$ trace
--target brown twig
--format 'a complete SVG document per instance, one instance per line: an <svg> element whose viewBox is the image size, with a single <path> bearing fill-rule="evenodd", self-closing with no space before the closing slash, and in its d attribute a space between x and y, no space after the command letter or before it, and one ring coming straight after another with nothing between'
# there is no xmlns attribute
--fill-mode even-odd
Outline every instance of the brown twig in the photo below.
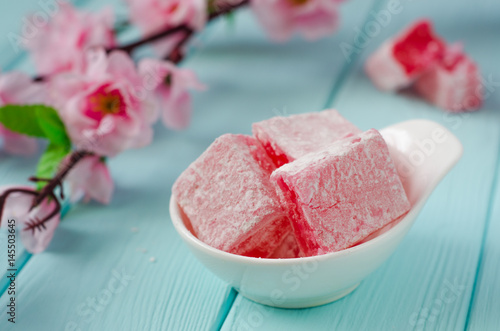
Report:
<svg viewBox="0 0 500 331"><path fill-rule="evenodd" d="M37 230L41 231L46 229L45 223L54 217L59 213L61 209L61 205L56 196L54 192L50 192L47 197L52 198L55 204L54 209L47 215L41 218L36 215L31 219L26 222L26 226L22 231L27 231L31 230L33 234ZM17 188L12 188L3 192L0 196L0 224L3 217L3 213L7 199L10 194L16 193L20 193L34 196L33 200L35 200L39 197L41 193L33 189Z"/></svg>
<svg viewBox="0 0 500 331"><path fill-rule="evenodd" d="M25 227L22 231L27 231L31 230L34 235L35 231L36 230L40 230L38 231L46 230L46 228L45 223L60 213L61 209L61 205L56 196L54 192L50 192L50 193L47 198L52 198L55 204L55 206L53 210L47 215L42 218L37 217L39 216L34 216L34 218L27 221ZM36 199L42 193L38 193L38 196L34 198Z"/></svg>
<svg viewBox="0 0 500 331"><path fill-rule="evenodd" d="M53 199L55 203L55 208L47 215L42 218L35 217L26 223L25 231L30 230L34 233L35 230L39 230L46 229L45 223L58 214L61 210L61 206L54 192L54 191L59 185L61 189L61 198L64 198L62 187L62 181L73 167L82 159L87 156L94 155L90 152L81 150L78 150L71 153L67 163L64 163L64 166L60 168L54 177L50 179L30 177L30 181L38 182L39 181L47 181L47 185L40 191L36 191L31 189L17 188L12 188L5 191L0 195L0 224L2 219L3 213L8 196L13 193L20 193L32 195L34 196L33 200L28 212L32 210L46 199Z"/></svg>
<svg viewBox="0 0 500 331"><path fill-rule="evenodd" d="M94 154L88 151L80 150L76 150L70 154L68 161L64 165L56 174L43 188L35 198L30 208L30 211L37 206L46 198L52 194L55 189L60 185L62 189L62 181L73 167L82 159L87 156Z"/></svg>
<svg viewBox="0 0 500 331"><path fill-rule="evenodd" d="M130 53L136 48L143 45L162 39L171 35L180 32L184 32L188 33L193 30L186 25L182 25L176 27L161 31L157 33L151 35L145 38L129 44L113 48L108 49L107 52L110 52L114 50L120 50L125 52Z"/></svg>
<svg viewBox="0 0 500 331"><path fill-rule="evenodd" d="M183 59L185 54L183 53L183 49L182 49L184 46L189 40L194 33L193 29L190 31L186 32L182 39L178 42L174 48L166 58L166 60L170 61L174 63L180 63Z"/></svg>
<svg viewBox="0 0 500 331"><path fill-rule="evenodd" d="M216 5L220 8L216 8L217 10L209 15L208 21L210 21L218 17L229 13L238 8L248 5L251 2L248 0L244 0L234 5L230 4Z"/></svg>

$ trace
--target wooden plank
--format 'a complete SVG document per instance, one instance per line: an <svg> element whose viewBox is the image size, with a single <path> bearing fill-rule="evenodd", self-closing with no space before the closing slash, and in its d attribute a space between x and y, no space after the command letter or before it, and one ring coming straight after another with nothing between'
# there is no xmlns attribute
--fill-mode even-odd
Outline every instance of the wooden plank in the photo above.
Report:
<svg viewBox="0 0 500 331"><path fill-rule="evenodd" d="M247 10L236 14L236 26L229 30L225 21L215 23L210 37L194 56L186 62L210 88L208 92L195 94L193 124L189 130L176 133L158 127L154 144L141 150L127 152L111 161L112 174L116 182L116 193L111 206L101 207L94 204L76 206L57 231L54 241L47 251L31 258L18 278L18 329L58 330L76 325L84 329L100 330L119 329L136 329L203 330L219 326L234 298L235 293L196 262L175 232L169 221L167 203L174 180L218 135L228 132L250 132L250 123L284 112L290 113L321 109L331 88L332 80L339 74L343 62L333 38L310 44L298 39L282 46L269 42ZM108 286L122 270L132 278L120 292L107 297ZM344 19L359 22L362 16L356 5L349 5L350 9ZM94 297L103 299L105 304L93 307ZM0 320L0 329L8 328L4 320ZM0 306L5 304L7 299L5 295L0 298ZM132 233L131 228L138 228L140 232ZM155 264L149 261L150 257L156 258Z"/></svg>
<svg viewBox="0 0 500 331"><path fill-rule="evenodd" d="M465 326L483 239L484 228L491 205L490 194L496 169L500 137L499 91L494 91L487 99L483 110L473 114L448 115L409 94L392 95L378 92L365 76L360 63L355 68L338 94L333 96L334 104L347 118L364 129L372 127L381 128L393 123L413 118L425 118L437 121L448 127L464 144L465 153L461 161L436 190L416 223L395 254L378 270L361 284L353 294L337 302L321 307L294 311L270 308L257 304L238 296L222 330L302 330L306 329L323 330L460 330ZM413 20L424 15L433 19L439 32L449 40L463 40L470 55L477 60L484 76L492 75L497 83L500 79L500 72L496 62L500 55L500 45L497 34L499 4L492 1L484 1L479 5L464 1L421 1L402 3L404 7L401 13L392 17L390 24L371 40L363 51L363 58L385 39ZM498 296L492 289L494 280L498 279L498 252L490 247L483 260L483 272L478 282L477 308L473 310L471 328L478 330L498 328L498 319L494 316L498 310ZM496 225L490 232L490 244L494 240Z"/></svg>
<svg viewBox="0 0 500 331"><path fill-rule="evenodd" d="M497 175L495 183L495 188L492 192L489 217L489 223L485 230L484 234L485 238L482 249L481 254L480 264L477 272L474 295L469 310L469 317L467 325L467 330L489 331L497 331L500 325L500 317L498 313L500 310L500 289L497 282L500 278L500 243L497 236L500 232L500 184L499 180L500 168L500 158L497 162Z"/></svg>

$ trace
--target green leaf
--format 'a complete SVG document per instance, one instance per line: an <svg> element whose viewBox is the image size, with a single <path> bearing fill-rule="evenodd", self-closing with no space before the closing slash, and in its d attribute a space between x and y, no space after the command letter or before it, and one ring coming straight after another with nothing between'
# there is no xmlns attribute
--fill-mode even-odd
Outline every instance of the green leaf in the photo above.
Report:
<svg viewBox="0 0 500 331"><path fill-rule="evenodd" d="M39 105L36 109L36 113L39 125L44 132L46 136L52 143L67 146L71 144L70 140L66 132L64 124L60 118L56 110L50 107Z"/></svg>
<svg viewBox="0 0 500 331"><path fill-rule="evenodd" d="M40 127L37 116L36 107L38 106L25 106L11 105L7 105L0 108L0 122L8 129L15 132L30 136L37 137L45 138L46 134L44 130Z"/></svg>
<svg viewBox="0 0 500 331"><path fill-rule="evenodd" d="M12 131L29 136L41 138L46 138L52 143L59 145L69 146L71 143L66 131L65 127L56 110L50 107L43 105L7 105L0 108L0 122L7 128Z"/></svg>
<svg viewBox="0 0 500 331"><path fill-rule="evenodd" d="M236 20L235 17L234 12L231 11L224 15L224 17L228 25L231 29L234 29L236 24Z"/></svg>
<svg viewBox="0 0 500 331"><path fill-rule="evenodd" d="M36 177L41 178L52 178L56 172L61 162L64 158L69 153L71 149L69 145L61 145L50 143L44 153L41 157L37 166ZM42 181L37 183L37 187L40 191L47 183Z"/></svg>

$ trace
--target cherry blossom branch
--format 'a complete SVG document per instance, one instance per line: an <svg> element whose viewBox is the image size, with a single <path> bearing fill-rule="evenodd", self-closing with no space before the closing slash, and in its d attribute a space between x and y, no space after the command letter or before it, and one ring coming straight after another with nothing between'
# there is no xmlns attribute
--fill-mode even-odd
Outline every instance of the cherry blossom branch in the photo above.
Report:
<svg viewBox="0 0 500 331"><path fill-rule="evenodd" d="M167 29L167 30L160 31L145 38L131 43L130 44L117 47L109 49L108 51L121 50L130 53L136 48L149 43L160 40L166 37L179 32L185 32L186 34L184 38L180 41L176 47L176 49L185 44L194 33L193 29L186 25L181 25L176 27ZM236 4L219 5L219 8L214 12L209 15L208 21L214 20L214 19L226 14L230 13L236 9L245 6L249 4L249 0L244 0Z"/></svg>
<svg viewBox="0 0 500 331"><path fill-rule="evenodd" d="M4 191L0 196L0 224L1 222L6 201L9 195L15 193L21 193L35 196L34 197L29 211L31 211L46 199L53 199L55 203L54 209L47 215L42 218L35 217L35 218L28 221L24 230L30 230L34 233L35 230L41 230L46 228L45 223L47 222L59 213L61 209L61 206L54 192L58 185L61 188L60 195L63 200L64 198L62 183L64 179L71 169L81 160L87 156L93 155L93 153L82 150L76 150L70 154L67 162L61 167L53 178L49 179L33 177L30 177L29 180L35 182L42 182L46 181L47 183L41 191L37 191L33 189L17 188L12 188Z"/></svg>
<svg viewBox="0 0 500 331"><path fill-rule="evenodd" d="M180 40L170 54L165 58L175 63L181 62L184 56L182 53L182 47L187 43L194 33L195 31L186 25L181 25L179 26L160 31L147 37L128 44L108 49L107 52L118 50L124 51L130 54L135 49L146 44L157 41L177 33L185 32L184 37ZM249 4L250 0L244 0L236 4L225 4L217 5L216 11L210 14L207 21L211 21L219 17L230 13L237 9L245 6ZM37 82L44 81L46 77L42 76L37 76L32 79Z"/></svg>
<svg viewBox="0 0 500 331"><path fill-rule="evenodd" d="M130 43L130 44L117 47L108 49L107 51L110 52L114 50L121 50L130 53L136 48L143 45L162 39L176 33L180 32L184 32L188 33L192 31L187 25L182 25L176 27L161 31L157 33L151 35L143 39Z"/></svg>
<svg viewBox="0 0 500 331"><path fill-rule="evenodd" d="M216 11L210 14L208 20L210 21L218 17L229 13L238 8L248 5L250 2L250 0L244 0L236 4L219 4L215 6L217 6Z"/></svg>
<svg viewBox="0 0 500 331"><path fill-rule="evenodd" d="M47 196L53 199L55 203L54 209L47 215L41 218L35 215L34 218L27 221L25 226L24 231L32 231L32 234L34 234L36 230L46 230L45 222L46 223L54 217L59 214L62 208L60 203L56 197L54 192L50 192ZM40 192L35 197L34 201L40 196Z"/></svg>
<svg viewBox="0 0 500 331"><path fill-rule="evenodd" d="M182 48L184 47L184 46L189 40L194 33L194 32L195 31L191 30L186 32L182 39L177 43L175 47L171 52L165 59L174 63L179 63L183 60L184 56Z"/></svg>
<svg viewBox="0 0 500 331"><path fill-rule="evenodd" d="M185 30L185 34L168 56L165 58L173 63L177 63L181 62L184 57L182 50L183 46L187 43L194 33L194 30L190 29L186 31ZM235 4L218 5L217 10L209 15L208 21L211 21L223 15L229 14L238 8L248 5L250 1L248 0L244 0L234 5Z"/></svg>
<svg viewBox="0 0 500 331"><path fill-rule="evenodd" d="M17 188L5 191L0 197L0 221L8 195L14 193L23 193L33 195L34 198L29 210L32 210L39 205L46 199L54 199L55 203L55 208L46 216L42 218L36 218L27 222L25 230L30 230L32 231L45 229L45 223L61 211L61 206L55 194L56 187L61 187L60 195L63 200L64 198L62 182L72 168L76 166L78 162L87 156L93 155L93 153L83 150L77 150L72 152L67 160L53 178L41 178L31 177L29 181L38 182L46 182L46 184L40 191ZM164 30L134 42L121 46L108 49L107 52L118 50L126 52L130 54L136 48L149 43L157 41L177 33L184 33L183 37L179 40L167 58L170 62L179 63L184 57L183 48L196 31L185 24ZM247 5L250 0L244 0L236 4L214 4L215 10L209 14L208 21L213 20L223 15L230 13L236 9ZM32 79L35 81L41 81L45 80L45 76L39 76Z"/></svg>

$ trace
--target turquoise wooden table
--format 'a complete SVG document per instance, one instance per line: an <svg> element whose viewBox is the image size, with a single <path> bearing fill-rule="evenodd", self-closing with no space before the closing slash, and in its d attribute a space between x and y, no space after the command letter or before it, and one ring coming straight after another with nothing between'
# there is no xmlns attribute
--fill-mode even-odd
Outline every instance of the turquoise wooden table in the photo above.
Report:
<svg viewBox="0 0 500 331"><path fill-rule="evenodd" d="M248 10L239 10L232 25L221 19L213 23L199 36L183 65L196 71L209 90L194 94L194 118L189 130L175 133L158 126L153 144L144 149L127 151L110 162L117 190L110 206L79 204L71 207L48 250L34 257L20 250L17 255L17 316L15 326L6 321L6 247L0 247L1 270L0 291L0 330L357 330L500 330L500 2L495 0L399 1L400 13L390 16L390 22L371 38L356 41L357 31L374 22L373 13L390 6L388 1L351 0L342 5L342 24L337 34L312 44L296 39L284 44L274 44L269 41ZM168 208L171 186L178 175L218 136L224 133L250 133L250 123L278 115L315 111L334 106L348 119L363 129L378 128L412 118L427 118L443 124L461 140L465 150L463 158L432 195L425 208L396 253L350 295L334 303L315 308L299 310L276 309L250 302L211 274L191 255L170 223ZM413 20L423 16L432 18L438 32L451 41L462 40L468 53L476 60L486 81L491 80L483 109L477 113L449 115L409 94L385 94L377 91L363 73L362 66L367 56L385 39ZM0 27L1 70L21 69L32 73L33 68L26 54L14 52L7 39L10 32L19 32L22 15L41 9L38 0L2 4ZM0 184L24 183L34 170L36 158L15 158L0 152ZM102 7L102 0L80 0L75 2L79 7L93 9ZM356 51L347 59L339 46L342 42L355 45ZM127 11L120 1L109 1L123 17ZM123 40L133 39L138 33L130 30L123 35ZM0 243L5 246L5 232Z"/></svg>

